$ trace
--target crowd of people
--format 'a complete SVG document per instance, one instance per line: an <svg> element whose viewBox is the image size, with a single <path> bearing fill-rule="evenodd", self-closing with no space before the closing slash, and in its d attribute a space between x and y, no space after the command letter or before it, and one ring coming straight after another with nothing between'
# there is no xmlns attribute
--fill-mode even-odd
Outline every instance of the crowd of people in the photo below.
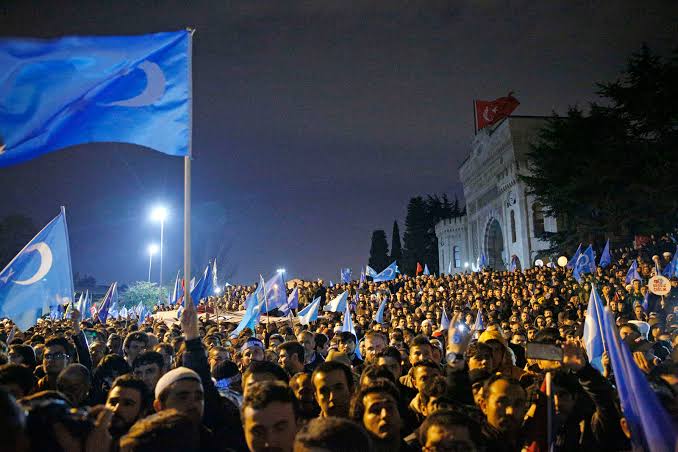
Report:
<svg viewBox="0 0 678 452"><path fill-rule="evenodd" d="M202 301L197 310L188 302L177 322L163 321L154 316L139 324L125 320L83 320L75 309L66 320L43 319L28 331L19 331L8 318L0 335L0 365L1 449L17 451L391 451L434 451L603 450L631 450L633 436L620 405L609 355L603 354L599 370L591 365L582 338L590 291L594 284L606 306L614 315L620 336L674 424L678 422L678 279L671 278L672 292L664 298L648 293L647 280L670 263L675 245L668 237L653 239L641 249L615 250L612 263L577 282L568 268L548 265L510 272L487 269L453 275L399 276L388 282L358 281L326 287L321 280L297 282L300 309L319 296L322 304L348 290L356 333L344 331L342 313L325 313L306 326L293 316L275 319L262 316L254 331L246 329L233 336L234 324L218 314L240 310L254 287L228 285L221 296ZM560 359L536 359L525 352L527 343L546 344L562 351ZM626 284L627 268L636 260L640 277ZM387 300L382 322L374 321L382 300ZM548 371L551 395L545 395L544 380Z"/></svg>

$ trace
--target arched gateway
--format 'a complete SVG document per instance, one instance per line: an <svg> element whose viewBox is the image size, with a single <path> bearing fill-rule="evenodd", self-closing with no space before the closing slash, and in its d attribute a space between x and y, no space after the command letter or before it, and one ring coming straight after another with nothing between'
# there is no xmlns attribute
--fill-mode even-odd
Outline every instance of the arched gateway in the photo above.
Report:
<svg viewBox="0 0 678 452"><path fill-rule="evenodd" d="M501 227L497 219L493 218L488 224L486 228L484 245L488 262L488 266L496 270L501 270L505 269L505 265L503 257L504 249L504 242Z"/></svg>

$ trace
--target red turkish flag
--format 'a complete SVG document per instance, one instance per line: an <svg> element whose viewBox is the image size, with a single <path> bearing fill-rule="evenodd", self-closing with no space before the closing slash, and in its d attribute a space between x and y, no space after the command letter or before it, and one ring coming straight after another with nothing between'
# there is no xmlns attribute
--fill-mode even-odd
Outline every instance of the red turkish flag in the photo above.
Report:
<svg viewBox="0 0 678 452"><path fill-rule="evenodd" d="M415 276L423 272L423 268L421 264L418 261L417 263L416 270L416 274Z"/></svg>
<svg viewBox="0 0 678 452"><path fill-rule="evenodd" d="M518 100L512 96L510 92L508 96L499 98L492 101L475 100L476 128L479 130L485 127L496 123L502 119L509 116L517 107L520 104Z"/></svg>

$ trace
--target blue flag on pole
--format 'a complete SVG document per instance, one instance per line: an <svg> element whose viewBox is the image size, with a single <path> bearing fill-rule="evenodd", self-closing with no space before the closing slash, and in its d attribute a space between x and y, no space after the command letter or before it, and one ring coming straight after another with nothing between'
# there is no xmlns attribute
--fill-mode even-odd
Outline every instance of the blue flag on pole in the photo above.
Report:
<svg viewBox="0 0 678 452"><path fill-rule="evenodd" d="M279 307L279 311L286 316L290 313L292 309L298 309L299 295L299 291L298 287L295 287L288 297L286 303Z"/></svg>
<svg viewBox="0 0 678 452"><path fill-rule="evenodd" d="M0 134L4 140L0 149L0 167L15 164L74 145L92 142L121 142L137 144L174 156L189 156L191 95L190 88L190 31L180 31L135 36L69 37L51 40L25 39L0 39L0 112Z"/></svg>
<svg viewBox="0 0 678 452"><path fill-rule="evenodd" d="M124 319L126 319L130 316L129 315L127 308L124 306L120 309L119 314L119 318Z"/></svg>
<svg viewBox="0 0 678 452"><path fill-rule="evenodd" d="M428 267L426 263L424 266L423 275L430 276L430 272Z"/></svg>
<svg viewBox="0 0 678 452"><path fill-rule="evenodd" d="M377 323L382 324L384 323L384 312L386 307L387 301L386 297L380 304L377 312L374 319Z"/></svg>
<svg viewBox="0 0 678 452"><path fill-rule="evenodd" d="M585 251L579 255L574 267L573 275L577 281L581 283L583 273L584 274L590 274L595 272L595 256L591 245L589 245Z"/></svg>
<svg viewBox="0 0 678 452"><path fill-rule="evenodd" d="M450 321L448 317L445 309L443 307L442 311L440 325L440 329L443 330L448 330L450 325Z"/></svg>
<svg viewBox="0 0 678 452"><path fill-rule="evenodd" d="M356 332L353 324L351 316L350 310L347 305L344 311L343 322L341 329L342 332L347 331L352 333L357 338Z"/></svg>
<svg viewBox="0 0 678 452"><path fill-rule="evenodd" d="M477 332L479 331L483 331L486 329L483 318L481 309L477 313L476 319L472 329Z"/></svg>
<svg viewBox="0 0 678 452"><path fill-rule="evenodd" d="M670 262L664 269L662 276L669 278L669 279L675 276L678 276L678 246L677 246L672 258Z"/></svg>
<svg viewBox="0 0 678 452"><path fill-rule="evenodd" d="M627 273L625 281L627 285L628 284L632 283L632 281L637 279L638 280L642 282L642 279L639 274L638 270L637 261L634 260Z"/></svg>
<svg viewBox="0 0 678 452"><path fill-rule="evenodd" d="M602 316L604 315L603 304L596 290L595 286L592 285L590 294L588 307L585 319L583 338L589 360L592 366L598 370L602 375L603 369L601 361L604 350L602 328Z"/></svg>
<svg viewBox="0 0 678 452"><path fill-rule="evenodd" d="M395 279L397 273L399 272L396 261L395 261L387 267L380 273L373 277L373 282L381 282L390 281Z"/></svg>
<svg viewBox="0 0 678 452"><path fill-rule="evenodd" d="M282 306L287 302L286 292L283 279L283 273L278 272L265 283L266 295L266 302L261 307L261 312L266 313ZM268 311L266 308L268 305Z"/></svg>
<svg viewBox="0 0 678 452"><path fill-rule="evenodd" d="M259 322L261 312L260 309L260 304L255 301L247 304L246 310L241 321L234 331L231 333L231 337L236 337L242 331L246 328L250 328L254 333L256 330L256 326ZM254 296L256 298L258 292L254 292L250 297Z"/></svg>
<svg viewBox="0 0 678 452"><path fill-rule="evenodd" d="M298 313L299 321L302 325L309 325L311 321L315 321L318 319L319 307L321 299L320 297L316 297L308 306L303 309Z"/></svg>
<svg viewBox="0 0 678 452"><path fill-rule="evenodd" d="M97 316L101 323L105 323L107 319L109 314L109 310L112 305L117 302L118 298L117 286L117 282L114 282L109 288L99 305Z"/></svg>
<svg viewBox="0 0 678 452"><path fill-rule="evenodd" d="M190 293L195 306L199 305L199 301L212 295L214 291L214 280L213 273L214 269L212 264L210 262L204 271L202 276L195 284Z"/></svg>
<svg viewBox="0 0 678 452"><path fill-rule="evenodd" d="M672 452L678 447L678 432L671 420L671 416L666 412L640 369L636 364L626 344L621 341L615 323L614 318L607 307L602 319L602 327L604 339L609 356L623 413L631 432L631 440L635 450L642 450L654 452Z"/></svg>
<svg viewBox="0 0 678 452"><path fill-rule="evenodd" d="M599 265L601 268L605 268L611 264L611 256L609 246L610 246L609 239L608 239L603 250L599 261Z"/></svg>
<svg viewBox="0 0 678 452"><path fill-rule="evenodd" d="M73 285L67 226L63 208L61 213L50 222L18 253L0 273L0 317L7 317L13 320L21 330L25 330L34 325L40 316L51 312L50 306L67 304L73 300Z"/></svg>
<svg viewBox="0 0 678 452"><path fill-rule="evenodd" d="M481 269L487 267L487 259L485 254L484 251L481 255L479 263L479 269Z"/></svg>
<svg viewBox="0 0 678 452"><path fill-rule="evenodd" d="M346 284L351 282L351 276L352 272L350 268L344 268L342 269L341 270L341 282Z"/></svg>
<svg viewBox="0 0 678 452"><path fill-rule="evenodd" d="M452 262L451 259L448 263L448 267L447 272L448 274L452 274Z"/></svg>
<svg viewBox="0 0 678 452"><path fill-rule="evenodd" d="M573 269L581 253L581 248L582 244L580 243L574 255L566 265L567 270L568 269Z"/></svg>
<svg viewBox="0 0 678 452"><path fill-rule="evenodd" d="M340 294L331 300L323 307L323 311L328 312L342 312L346 309L348 296L348 292L345 291Z"/></svg>
<svg viewBox="0 0 678 452"><path fill-rule="evenodd" d="M367 264L365 274L366 272L366 276L371 277L373 278L377 276L378 274L375 270L368 265Z"/></svg>

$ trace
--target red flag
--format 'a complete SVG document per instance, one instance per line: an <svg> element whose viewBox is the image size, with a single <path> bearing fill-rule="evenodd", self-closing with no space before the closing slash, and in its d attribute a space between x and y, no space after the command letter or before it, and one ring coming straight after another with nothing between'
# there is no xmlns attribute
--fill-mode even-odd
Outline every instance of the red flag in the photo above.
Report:
<svg viewBox="0 0 678 452"><path fill-rule="evenodd" d="M477 130L496 123L502 119L509 116L517 107L520 104L518 100L511 95L513 94L509 92L508 96L499 98L492 101L475 100L475 109Z"/></svg>
<svg viewBox="0 0 678 452"><path fill-rule="evenodd" d="M417 262L416 270L416 274L415 276L423 272L423 268L419 262Z"/></svg>

